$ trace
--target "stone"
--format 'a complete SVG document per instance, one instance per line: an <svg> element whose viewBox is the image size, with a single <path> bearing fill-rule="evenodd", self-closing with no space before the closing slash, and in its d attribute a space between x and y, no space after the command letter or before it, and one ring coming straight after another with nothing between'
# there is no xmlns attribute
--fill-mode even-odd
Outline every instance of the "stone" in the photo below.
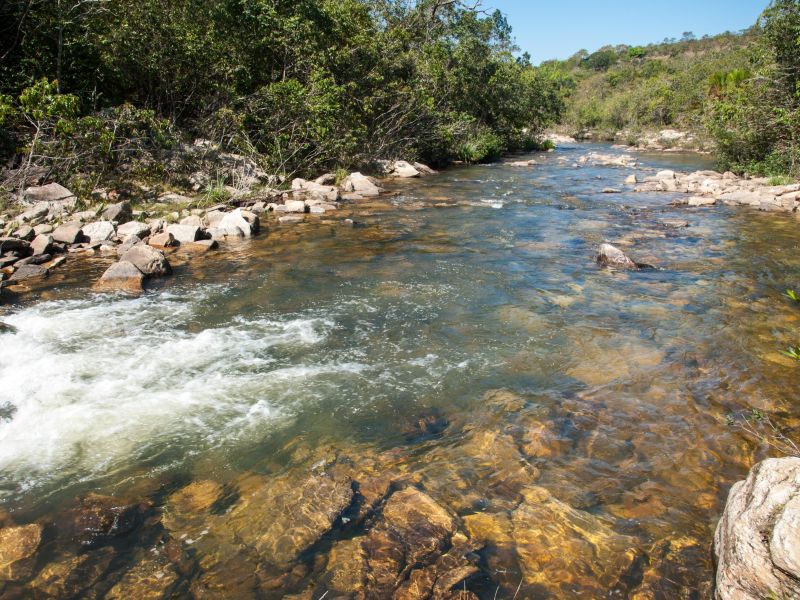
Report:
<svg viewBox="0 0 800 600"><path fill-rule="evenodd" d="M121 291L137 293L143 291L144 274L135 267L132 263L124 261L120 261L111 265L94 285L95 291Z"/></svg>
<svg viewBox="0 0 800 600"><path fill-rule="evenodd" d="M72 222L70 223L62 224L53 231L52 236L54 241L69 244L75 244L81 242L84 238L82 230L82 224L77 222Z"/></svg>
<svg viewBox="0 0 800 600"><path fill-rule="evenodd" d="M30 242L35 237L35 233L33 228L27 225L23 225L16 230L12 233L12 237Z"/></svg>
<svg viewBox="0 0 800 600"><path fill-rule="evenodd" d="M551 597L563 597L568 593L577 597L611 597L615 595L626 597L625 592L639 582L628 582L627 574L640 569L646 558L636 547L634 538L616 533L609 524L599 517L572 507L558 499L543 487L531 487L523 492L523 502L512 513L512 533L524 583L539 587Z"/></svg>
<svg viewBox="0 0 800 600"><path fill-rule="evenodd" d="M52 233L54 229L52 225L48 224L38 224L33 229L35 234L40 235Z"/></svg>
<svg viewBox="0 0 800 600"><path fill-rule="evenodd" d="M157 548L153 554L145 557L124 574L118 582L102 597L106 600L161 600L172 597L173 592L180 578L176 568L165 555L164 550Z"/></svg>
<svg viewBox="0 0 800 600"><path fill-rule="evenodd" d="M117 227L117 234L119 237L124 239L133 236L143 239L151 234L151 227L145 223L137 221L130 221Z"/></svg>
<svg viewBox="0 0 800 600"><path fill-rule="evenodd" d="M254 549L264 560L278 567L285 568L329 530L344 510L351 504L353 497L352 481L345 477L333 477L323 474L304 476L297 473L291 473L286 475L268 479L249 493L243 494L241 499L229 512L228 526L244 544Z"/></svg>
<svg viewBox="0 0 800 600"><path fill-rule="evenodd" d="M239 229L245 237L251 237L253 233L253 229L250 223L242 214L242 210L238 208L222 217L216 229L225 231Z"/></svg>
<svg viewBox="0 0 800 600"><path fill-rule="evenodd" d="M686 202L687 205L692 207L711 206L716 204L716 199L712 197L691 196Z"/></svg>
<svg viewBox="0 0 800 600"><path fill-rule="evenodd" d="M172 274L172 269L163 252L149 245L140 243L135 245L119 257L121 261L131 263L143 274L147 277L153 277L166 276Z"/></svg>
<svg viewBox="0 0 800 600"><path fill-rule="evenodd" d="M416 162L412 164L416 170L423 176L428 176L437 174L437 171L426 165L422 163Z"/></svg>
<svg viewBox="0 0 800 600"><path fill-rule="evenodd" d="M163 232L149 237L148 243L150 246L159 247L173 247L181 245L175 238L172 233Z"/></svg>
<svg viewBox="0 0 800 600"><path fill-rule="evenodd" d="M335 184L336 180L336 175L332 173L326 173L316 178L313 182L319 185L331 185Z"/></svg>
<svg viewBox="0 0 800 600"><path fill-rule="evenodd" d="M372 197L380 195L382 189L377 185L373 179L358 172L353 172L343 182L342 187L345 192L353 192L365 197Z"/></svg>
<svg viewBox="0 0 800 600"><path fill-rule="evenodd" d="M212 238L188 243L182 246L186 250L194 252L202 253L217 249L219 248L219 244L216 239Z"/></svg>
<svg viewBox="0 0 800 600"><path fill-rule="evenodd" d="M20 526L8 526L0 529L0 583L27 578L31 574L36 553L42 541L42 526L38 524L31 524Z"/></svg>
<svg viewBox="0 0 800 600"><path fill-rule="evenodd" d="M608 194L616 194L621 193L621 190L614 188L604 188L601 193Z"/></svg>
<svg viewBox="0 0 800 600"><path fill-rule="evenodd" d="M286 215L288 216L283 216L278 218L279 223L284 224L291 224L302 223L304 220L304 218L300 216Z"/></svg>
<svg viewBox="0 0 800 600"><path fill-rule="evenodd" d="M188 242L193 242L203 238L204 237L201 229L199 226L174 224L167 227L166 232L173 235L174 239L181 243Z"/></svg>
<svg viewBox="0 0 800 600"><path fill-rule="evenodd" d="M34 598L60 598L91 597L87 590L100 580L114 556L114 551L107 547L94 552L63 556L46 564L33 580L26 585L33 591Z"/></svg>
<svg viewBox="0 0 800 600"><path fill-rule="evenodd" d="M21 239L10 237L0 237L0 253L14 252L26 254L30 251L30 243Z"/></svg>
<svg viewBox="0 0 800 600"><path fill-rule="evenodd" d="M144 511L150 506L145 503L134 503L118 498L91 493L80 498L78 507L70 511L70 519L71 532L75 540L83 547L93 547L105 544L118 537L126 535L135 529L141 521Z"/></svg>
<svg viewBox="0 0 800 600"><path fill-rule="evenodd" d="M17 218L18 221L27 222L35 221L47 216L50 211L49 202L38 202L32 207L20 214Z"/></svg>
<svg viewBox="0 0 800 600"><path fill-rule="evenodd" d="M609 266L633 269L638 268L638 265L620 250L611 244L604 243L600 246L597 257L597 262L604 266Z"/></svg>
<svg viewBox="0 0 800 600"><path fill-rule="evenodd" d="M717 565L715 599L720 600L748 600L752 598L789 598L800 596L800 499L800 457L763 460L752 468L746 479L733 485L714 537L714 549Z"/></svg>
<svg viewBox="0 0 800 600"><path fill-rule="evenodd" d="M413 178L420 177L421 173L411 164L405 161L400 160L392 162L386 172L390 177L405 178Z"/></svg>
<svg viewBox="0 0 800 600"><path fill-rule="evenodd" d="M91 243L110 240L115 236L116 232L113 224L108 221L97 221L82 226L83 235L88 238Z"/></svg>
<svg viewBox="0 0 800 600"><path fill-rule="evenodd" d="M9 282L14 283L30 279L46 278L49 276L50 272L48 268L39 265L31 264L26 264L21 266L13 273L9 279Z"/></svg>
<svg viewBox="0 0 800 600"><path fill-rule="evenodd" d="M115 222L120 225L132 220L133 218L131 206L128 202L123 201L119 203L113 204L105 209L102 214L103 219Z"/></svg>
<svg viewBox="0 0 800 600"><path fill-rule="evenodd" d="M204 480L191 483L170 495L165 504L162 518L162 522L165 528L174 534L188 533L193 534L200 531L206 524L207 516L211 509L223 496L223 487L220 483L209 480Z"/></svg>
<svg viewBox="0 0 800 600"><path fill-rule="evenodd" d="M674 229L678 229L685 228L689 227L689 222L684 220L676 219L661 219L661 224L669 228Z"/></svg>
<svg viewBox="0 0 800 600"><path fill-rule="evenodd" d="M625 180L625 184L632 185L634 185L638 183L637 176L634 174L630 174Z"/></svg>
<svg viewBox="0 0 800 600"><path fill-rule="evenodd" d="M15 263L15 267L20 267L24 265L40 265L49 261L53 258L50 254L40 254L38 255L34 255L20 260Z"/></svg>
<svg viewBox="0 0 800 600"><path fill-rule="evenodd" d="M25 188L24 197L25 202L33 204L34 203L45 202L49 203L54 202L72 202L73 207L77 199L73 193L66 188L57 183L52 183L42 186Z"/></svg>
<svg viewBox="0 0 800 600"><path fill-rule="evenodd" d="M283 206L283 212L298 213L303 213L307 212L308 208L305 202L300 200L287 200Z"/></svg>
<svg viewBox="0 0 800 600"><path fill-rule="evenodd" d="M179 224L184 225L190 225L199 227L203 227L204 223L199 215L188 215L180 220Z"/></svg>
<svg viewBox="0 0 800 600"><path fill-rule="evenodd" d="M676 179L676 173L671 170L661 170L654 176L656 180L672 180Z"/></svg>

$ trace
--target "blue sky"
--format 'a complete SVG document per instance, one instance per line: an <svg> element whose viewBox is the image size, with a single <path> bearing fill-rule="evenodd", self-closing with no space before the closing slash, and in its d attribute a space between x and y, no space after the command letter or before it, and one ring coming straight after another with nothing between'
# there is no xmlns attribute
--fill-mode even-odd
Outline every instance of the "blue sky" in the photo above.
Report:
<svg viewBox="0 0 800 600"><path fill-rule="evenodd" d="M500 9L507 16L521 50L529 52L534 63L553 58L566 58L582 48L593 51L607 44L624 44L636 45L662 41L666 37L679 38L684 31L691 31L698 36L738 30L751 26L768 3L767 0L548 0L484 0L484 6Z"/></svg>

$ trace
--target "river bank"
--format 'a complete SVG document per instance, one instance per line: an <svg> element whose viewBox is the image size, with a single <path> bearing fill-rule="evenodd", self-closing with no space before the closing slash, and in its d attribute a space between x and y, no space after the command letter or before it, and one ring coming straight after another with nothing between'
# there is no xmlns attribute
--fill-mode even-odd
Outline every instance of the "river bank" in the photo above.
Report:
<svg viewBox="0 0 800 600"><path fill-rule="evenodd" d="M167 249L174 275L148 281L149 292L138 295L86 293L116 257L86 259L17 297L4 318L17 332L0 334L0 456L4 543L16 549L4 569L4 594L25 597L244 597L476 597L596 597L614 589L622 597L656 598L711 593L714 569L710 544L729 489L767 450L726 423L726 416L753 407L780 416L781 426L797 427L796 369L779 351L794 339L796 309L779 301L783 288L800 279L794 215L719 207L701 210L671 204L682 192L640 191L621 184L629 169L579 161L590 154L615 154L608 146L589 145L385 184L389 193L342 208L357 227L305 214L303 223L277 225L267 213L268 234L226 242L227 251L191 254ZM643 176L705 170L702 158L669 155L638 157ZM614 243L651 271L602 269L594 261L602 242Z"/></svg>

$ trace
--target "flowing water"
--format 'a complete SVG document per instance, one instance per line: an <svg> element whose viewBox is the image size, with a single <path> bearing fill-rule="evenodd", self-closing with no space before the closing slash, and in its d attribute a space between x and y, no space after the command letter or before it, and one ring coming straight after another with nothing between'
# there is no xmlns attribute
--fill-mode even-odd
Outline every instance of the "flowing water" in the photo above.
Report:
<svg viewBox="0 0 800 600"><path fill-rule="evenodd" d="M393 184L395 194L339 211L354 216L356 228L334 220L279 227L235 248L202 257L173 256L176 274L139 297L91 294L86 287L108 262L92 260L7 305L2 320L17 329L0 335L0 521L46 525L34 568L5 592L22 598L42 588L42 570L79 556L97 567L78 589L86 597L122 597L112 586L171 538L184 544L182 559L171 559L169 586L152 597L279 597L291 593L342 598L358 588L369 597L391 596L361 581L347 590L330 583L340 543L368 538L382 521L380 505L356 526L338 512L286 563L252 552L244 534L232 535L223 573L270 571L237 586L218 574L224 592L214 596L204 582L219 544L191 548L191 533L204 535L237 511L255 475L276 489L297 487L320 470L346 477L363 504L371 481L390 481L379 500L404 487L422 491L456 520L438 554L469 538L469 573L451 583L482 598L707 597L713 577L711 539L728 491L767 447L725 422L728 414L757 408L790 430L798 425L797 367L779 351L796 341L800 312L780 295L800 282L796 218L723 207L695 210L673 207L671 194L599 193L604 187L620 187L631 169L573 166L579 155L605 147L581 145L537 157L537 167L498 165L455 168L433 178ZM90 492L143 504L137 525L88 547L76 541L72 521ZM162 518L175 491L198 480L223 486L212 511L182 537ZM655 270L630 272L601 269L594 262L596 247L608 240ZM646 155L638 171L706 168L701 157ZM265 519L292 522L292 510L274 512L280 501L271 497ZM374 579L375 561L355 565ZM71 589L62 580L55 596L68 597ZM408 581L411 564L393 576ZM688 220L690 227L674 228L673 219ZM434 562L435 551L416 567Z"/></svg>

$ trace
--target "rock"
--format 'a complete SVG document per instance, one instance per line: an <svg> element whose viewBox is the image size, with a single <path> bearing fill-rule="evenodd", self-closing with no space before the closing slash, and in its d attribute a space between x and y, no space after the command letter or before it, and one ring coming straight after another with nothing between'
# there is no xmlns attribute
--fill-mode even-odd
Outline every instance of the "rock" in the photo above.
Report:
<svg viewBox="0 0 800 600"><path fill-rule="evenodd" d="M630 174L625 180L625 184L632 185L634 185L638 183L637 176L634 174Z"/></svg>
<svg viewBox="0 0 800 600"><path fill-rule="evenodd" d="M617 533L602 519L589 513L575 509L554 497L545 488L533 487L523 491L523 502L512 513L512 536L525 583L539 587L551 597L563 597L570 589L570 595L582 597L627 597L625 592L638 585L638 581L628 581L628 575L637 573L646 561L646 556L636 550L634 538Z"/></svg>
<svg viewBox="0 0 800 600"><path fill-rule="evenodd" d="M51 234L54 229L52 225L48 224L41 224L37 225L33 228L35 235Z"/></svg>
<svg viewBox="0 0 800 600"><path fill-rule="evenodd" d="M418 162L413 163L413 165L416 170L423 176L428 176L437 174L437 171L426 165Z"/></svg>
<svg viewBox="0 0 800 600"><path fill-rule="evenodd" d="M165 193L158 196L157 200L159 203L172 204L184 204L188 205L194 200L187 196L176 193L170 192L169 193Z"/></svg>
<svg viewBox="0 0 800 600"><path fill-rule="evenodd" d="M359 172L353 172L344 181L342 185L344 191L356 193L364 197L372 197L380 195L382 189L375 183L373 179L363 175Z"/></svg>
<svg viewBox="0 0 800 600"><path fill-rule="evenodd" d="M671 170L661 170L654 176L656 180L672 180L676 179L676 173Z"/></svg>
<svg viewBox="0 0 800 600"><path fill-rule="evenodd" d="M709 197L702 197L694 196L687 199L686 204L692 207L711 206L716 204L716 199Z"/></svg>
<svg viewBox="0 0 800 600"><path fill-rule="evenodd" d="M198 531L197 527L202 528L210 510L223 496L223 486L215 481L206 480L193 482L170 495L167 499L163 512L162 521L165 528L175 534Z"/></svg>
<svg viewBox="0 0 800 600"><path fill-rule="evenodd" d="M199 227L203 227L204 223L199 215L189 215L180 220L179 224L184 225L190 225Z"/></svg>
<svg viewBox="0 0 800 600"><path fill-rule="evenodd" d="M332 185L336 183L336 175L332 173L327 173L317 177L313 182L318 185L328 186Z"/></svg>
<svg viewBox="0 0 800 600"><path fill-rule="evenodd" d="M278 218L279 223L284 224L292 224L301 223L304 221L304 217L298 216L289 215L283 216Z"/></svg>
<svg viewBox="0 0 800 600"><path fill-rule="evenodd" d="M304 201L296 200L287 200L283 206L283 212L304 213L308 211L308 207Z"/></svg>
<svg viewBox="0 0 800 600"><path fill-rule="evenodd" d="M144 275L132 263L120 261L111 265L94 285L95 291L111 291L140 292L143 290Z"/></svg>
<svg viewBox="0 0 800 600"><path fill-rule="evenodd" d="M30 242L35 237L35 233L33 228L27 225L23 225L12 233L12 237Z"/></svg>
<svg viewBox="0 0 800 600"><path fill-rule="evenodd" d="M174 239L181 243L188 242L193 242L203 238L204 237L200 227L191 225L180 225L174 224L167 227L166 232L172 235Z"/></svg>
<svg viewBox="0 0 800 600"><path fill-rule="evenodd" d="M196 242L191 242L181 246L185 249L193 252L197 252L201 253L210 251L219 248L219 244L216 239L208 239L204 240L200 240Z"/></svg>
<svg viewBox="0 0 800 600"><path fill-rule="evenodd" d="M105 209L102 214L103 219L115 222L119 225L127 223L133 219L132 210L130 204L124 201L119 203L113 204Z"/></svg>
<svg viewBox="0 0 800 600"><path fill-rule="evenodd" d="M611 244L604 243L600 246L597 257L597 262L604 266L609 266L635 269L639 266L620 250Z"/></svg>
<svg viewBox="0 0 800 600"><path fill-rule="evenodd" d="M80 499L79 506L70 511L72 533L76 541L84 547L92 547L104 544L118 537L128 534L139 525L144 511L149 505L132 503L118 498L90 493Z"/></svg>
<svg viewBox="0 0 800 600"><path fill-rule="evenodd" d="M47 564L27 586L33 591L34 598L87 598L92 596L86 591L97 583L107 569L114 555L112 548L104 548L95 552L60 557L56 560Z"/></svg>
<svg viewBox="0 0 800 600"><path fill-rule="evenodd" d="M143 239L151 234L151 230L150 226L144 223L136 221L130 221L117 227L117 235L124 239L133 236Z"/></svg>
<svg viewBox="0 0 800 600"><path fill-rule="evenodd" d="M413 178L420 177L421 173L412 164L401 160L392 162L386 172L388 176L400 178Z"/></svg>
<svg viewBox="0 0 800 600"><path fill-rule="evenodd" d="M48 266L51 270L56 268L63 264L67 261L67 257L61 256L52 261Z"/></svg>
<svg viewBox="0 0 800 600"><path fill-rule="evenodd" d="M26 264L21 266L13 273L9 279L9 282L14 283L30 279L39 278L47 278L50 273L49 269L39 265L31 264Z"/></svg>
<svg viewBox="0 0 800 600"><path fill-rule="evenodd" d="M300 192L327 202L335 202L339 200L339 192L338 188L334 186L322 185L299 178L292 181L292 189L296 192Z"/></svg>
<svg viewBox="0 0 800 600"><path fill-rule="evenodd" d="M71 202L73 207L77 199L73 193L66 188L57 183L52 183L42 186L25 188L24 195L24 201L28 203L35 203L44 202L51 203L56 202L60 203Z"/></svg>
<svg viewBox="0 0 800 600"><path fill-rule="evenodd" d="M346 477L335 478L324 474L299 477L296 473L269 479L253 491L247 494L230 510L228 524L238 538L246 545L253 548L263 559L276 566L285 568L329 530L342 512L351 504L353 496L352 482Z"/></svg>
<svg viewBox="0 0 800 600"><path fill-rule="evenodd" d="M0 237L0 253L15 252L23 254L27 254L30 249L30 243L26 241L11 237Z"/></svg>
<svg viewBox="0 0 800 600"><path fill-rule="evenodd" d="M613 188L604 188L601 193L608 194L616 194L621 193L621 190Z"/></svg>
<svg viewBox="0 0 800 600"><path fill-rule="evenodd" d="M42 526L37 524L30 524L22 526L8 526L0 529L0 583L28 578L34 565L35 555L42 541Z"/></svg>
<svg viewBox="0 0 800 600"><path fill-rule="evenodd" d="M90 243L110 240L116 233L114 226L110 221L96 221L82 226L83 235L89 238Z"/></svg>
<svg viewBox="0 0 800 600"><path fill-rule="evenodd" d="M222 218L217 226L218 230L226 231L231 230L231 231L240 230L244 237L251 237L253 230L250 223L242 214L242 210L237 208L237 209L227 214ZM258 222L256 216L256 223Z"/></svg>
<svg viewBox="0 0 800 600"><path fill-rule="evenodd" d="M53 258L50 254L41 254L39 255L34 255L20 260L15 263L15 267L20 267L24 265L40 265L49 261Z"/></svg>
<svg viewBox="0 0 800 600"><path fill-rule="evenodd" d="M32 207L20 214L17 218L18 221L27 222L38 220L48 215L50 211L49 203L45 202L39 202Z"/></svg>
<svg viewBox="0 0 800 600"><path fill-rule="evenodd" d="M625 154L620 155L610 154L604 154L596 152L591 152L586 155L580 157L577 162L579 166L588 164L596 166L636 167L637 163L633 156Z"/></svg>
<svg viewBox="0 0 800 600"><path fill-rule="evenodd" d="M676 219L661 219L661 224L668 228L677 229L685 228L689 227L689 222L684 220Z"/></svg>
<svg viewBox="0 0 800 600"><path fill-rule="evenodd" d="M0 323L0 334L9 333L16 333L19 331L14 326L1 322Z"/></svg>
<svg viewBox="0 0 800 600"><path fill-rule="evenodd" d="M736 483L730 490L725 509L717 527L714 539L714 549L717 565L715 598L719 600L744 600L773 597L788 598L800 596L800 457L765 460L753 467L745 481Z"/></svg>
<svg viewBox="0 0 800 600"><path fill-rule="evenodd" d="M162 252L146 244L141 243L135 245L125 252L119 259L123 262L128 262L132 264L143 274L147 277L156 277L170 275L172 272L171 266Z"/></svg>
<svg viewBox="0 0 800 600"><path fill-rule="evenodd" d="M83 241L82 223L73 222L60 225L54 230L52 234L54 241L69 244L75 244Z"/></svg>
<svg viewBox="0 0 800 600"><path fill-rule="evenodd" d="M172 233L165 232L151 236L148 241L148 245L156 247L173 247L181 245L174 237Z"/></svg>
<svg viewBox="0 0 800 600"><path fill-rule="evenodd" d="M120 580L102 597L106 600L161 600L172 597L173 592L180 577L175 567L164 554L163 549L156 549L153 555L144 558L124 574Z"/></svg>
<svg viewBox="0 0 800 600"><path fill-rule="evenodd" d="M529 160L525 161L514 161L507 163L509 166L520 167L525 167L534 166L538 164L537 161L533 160Z"/></svg>

